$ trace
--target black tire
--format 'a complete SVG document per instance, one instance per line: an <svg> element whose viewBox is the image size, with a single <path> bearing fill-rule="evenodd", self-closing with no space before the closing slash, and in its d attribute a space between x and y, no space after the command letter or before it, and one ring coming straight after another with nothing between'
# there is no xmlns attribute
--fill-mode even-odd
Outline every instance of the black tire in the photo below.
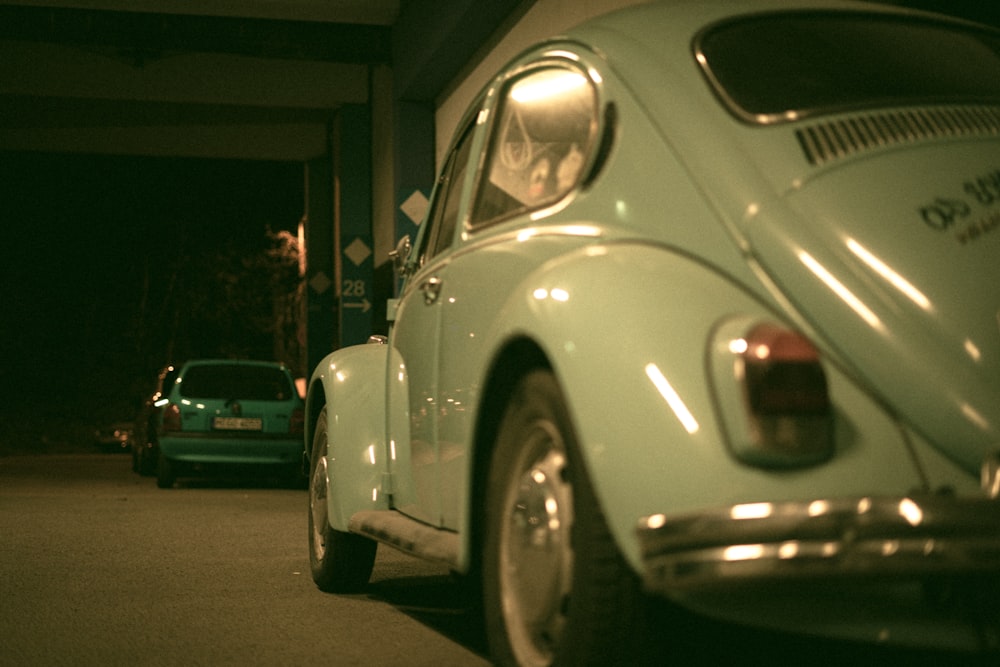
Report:
<svg viewBox="0 0 1000 667"><path fill-rule="evenodd" d="M315 430L310 461L308 522L309 526L309 552L311 573L316 586L322 591L332 593L351 593L360 591L367 585L373 569L377 548L376 542L362 536L333 529L329 524L327 510L327 499L329 482L327 470L327 417L325 407L319 417Z"/></svg>
<svg viewBox="0 0 1000 667"><path fill-rule="evenodd" d="M149 477L155 474L157 470L157 462L153 455L154 449L150 443L146 443L136 456L137 463L136 466L136 472L141 476Z"/></svg>
<svg viewBox="0 0 1000 667"><path fill-rule="evenodd" d="M153 476L156 472L157 466L149 449L145 448L138 458L138 474L141 476L148 477Z"/></svg>
<svg viewBox="0 0 1000 667"><path fill-rule="evenodd" d="M502 417L488 475L482 563L484 619L491 654L497 664L530 666L635 664L636 654L626 649L636 642L643 605L637 578L623 560L609 532L582 465L565 401L552 372L538 369L525 375L517 384Z"/></svg>
<svg viewBox="0 0 1000 667"><path fill-rule="evenodd" d="M176 480L177 475L176 470L176 464L171 460L164 456L161 451L157 463L157 486L162 489L172 488Z"/></svg>

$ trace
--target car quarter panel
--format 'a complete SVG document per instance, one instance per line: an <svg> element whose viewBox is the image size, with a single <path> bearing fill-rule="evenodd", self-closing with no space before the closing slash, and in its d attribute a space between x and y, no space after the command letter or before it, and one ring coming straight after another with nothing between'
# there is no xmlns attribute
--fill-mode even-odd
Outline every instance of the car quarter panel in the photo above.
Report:
<svg viewBox="0 0 1000 667"><path fill-rule="evenodd" d="M329 493L327 497L329 524L335 529L346 532L351 515L361 510L388 509L388 502L383 490L383 476L388 470L385 458L385 380L388 346L371 344L346 347L331 353L318 364L311 378L307 406L308 421L305 439L307 454L311 455L316 419L325 404L327 415Z"/></svg>
<svg viewBox="0 0 1000 667"><path fill-rule="evenodd" d="M626 243L593 245L562 256L527 278L496 319L496 328L485 337L499 342L528 336L545 350L569 403L589 473L612 530L626 558L639 569L635 529L639 518L658 513L681 513L719 505L887 493L905 494L925 482L895 423L875 401L834 365L826 365L836 417L836 452L832 460L810 468L779 471L749 467L738 462L729 454L716 412L737 407L717 404L710 392L706 358L714 330L730 318L745 317L782 321L782 317L710 268L661 246ZM940 474L965 491L976 491L979 481L943 464Z"/></svg>

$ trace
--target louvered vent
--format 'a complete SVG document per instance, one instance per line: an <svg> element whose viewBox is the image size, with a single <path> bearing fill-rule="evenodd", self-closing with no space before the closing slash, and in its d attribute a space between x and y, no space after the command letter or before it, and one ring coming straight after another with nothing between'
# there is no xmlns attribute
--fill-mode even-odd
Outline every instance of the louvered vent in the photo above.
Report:
<svg viewBox="0 0 1000 667"><path fill-rule="evenodd" d="M976 136L1000 136L1000 107L979 107L955 107L911 110L863 115L813 125L796 131L797 137L810 164L819 165L871 149L937 138Z"/></svg>

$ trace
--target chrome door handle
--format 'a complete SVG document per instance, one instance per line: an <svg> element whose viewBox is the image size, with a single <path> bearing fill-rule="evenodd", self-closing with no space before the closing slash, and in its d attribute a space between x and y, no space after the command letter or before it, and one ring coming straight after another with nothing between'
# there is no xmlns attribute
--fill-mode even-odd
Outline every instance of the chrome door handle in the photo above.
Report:
<svg viewBox="0 0 1000 667"><path fill-rule="evenodd" d="M442 285L442 281L437 275L429 278L420 285L420 289L424 295L424 301L425 305L431 305L435 303L439 296Z"/></svg>

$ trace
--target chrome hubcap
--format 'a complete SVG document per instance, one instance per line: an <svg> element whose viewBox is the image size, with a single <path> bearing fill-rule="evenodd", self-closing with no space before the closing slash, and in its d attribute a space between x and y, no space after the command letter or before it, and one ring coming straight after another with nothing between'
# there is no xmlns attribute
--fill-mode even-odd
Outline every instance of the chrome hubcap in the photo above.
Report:
<svg viewBox="0 0 1000 667"><path fill-rule="evenodd" d="M566 477L566 458L559 433L548 423L540 423L534 427L527 450L534 460L526 460L521 473L511 483L507 495L508 516L504 524L500 559L504 613L511 644L521 664L546 665L550 663L565 622L566 604L570 590L573 560L569 531L572 518L572 488Z"/></svg>
<svg viewBox="0 0 1000 667"><path fill-rule="evenodd" d="M328 522L327 503L327 460L325 455L317 460L310 482L310 509L312 520L312 548L316 560L322 560L325 555L325 548L324 533Z"/></svg>

